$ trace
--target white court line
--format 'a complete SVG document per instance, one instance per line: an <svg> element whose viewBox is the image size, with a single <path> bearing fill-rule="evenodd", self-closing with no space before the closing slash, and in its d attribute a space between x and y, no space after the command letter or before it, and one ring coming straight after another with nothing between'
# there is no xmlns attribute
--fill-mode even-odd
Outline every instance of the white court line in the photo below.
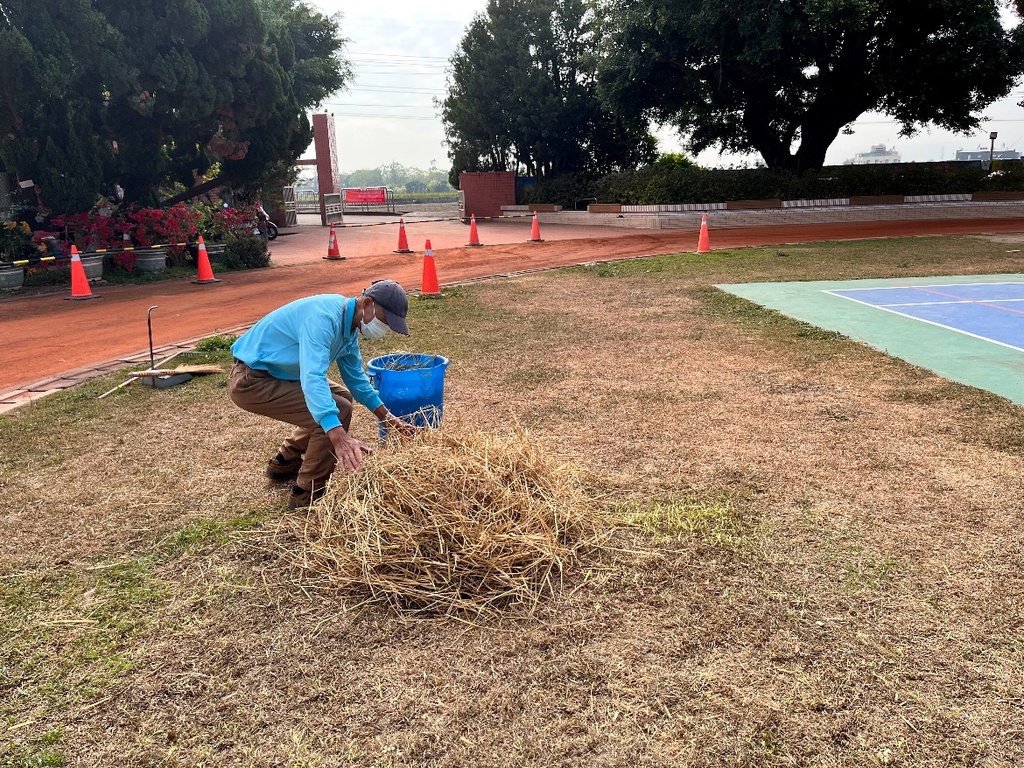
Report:
<svg viewBox="0 0 1024 768"><path fill-rule="evenodd" d="M1024 352L1024 347L1020 347L966 331L958 328L933 321L924 319L905 313L894 310L887 307L863 301L826 289L823 293L854 302L873 309L877 309L920 322L928 324L978 339L1019 351Z"/></svg>
<svg viewBox="0 0 1024 768"><path fill-rule="evenodd" d="M1013 286L1024 285L1024 281L1004 281L1006 282L983 283L970 283L911 285L886 286L855 288L836 288L823 291L830 294L833 290L839 290L851 292L860 291L899 290L921 288L927 289L932 288L967 287L986 286Z"/></svg>
<svg viewBox="0 0 1024 768"><path fill-rule="evenodd" d="M1015 298L1013 299L986 299L982 300L970 299L966 299L954 301L912 302L898 303L878 304L873 306L889 307L910 306L924 306L941 305L964 304L984 304L1001 303L1024 302L1024 298Z"/></svg>

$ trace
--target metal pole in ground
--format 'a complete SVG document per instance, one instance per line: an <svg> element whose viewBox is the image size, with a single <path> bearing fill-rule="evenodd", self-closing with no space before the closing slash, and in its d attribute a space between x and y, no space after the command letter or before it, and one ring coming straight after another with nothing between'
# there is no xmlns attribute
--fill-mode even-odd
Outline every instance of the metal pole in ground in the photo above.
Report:
<svg viewBox="0 0 1024 768"><path fill-rule="evenodd" d="M150 370L155 370L155 360L154 353L152 329L151 314L154 309L158 308L158 305L152 305L147 312L147 318L149 342L150 361L151 363Z"/></svg>

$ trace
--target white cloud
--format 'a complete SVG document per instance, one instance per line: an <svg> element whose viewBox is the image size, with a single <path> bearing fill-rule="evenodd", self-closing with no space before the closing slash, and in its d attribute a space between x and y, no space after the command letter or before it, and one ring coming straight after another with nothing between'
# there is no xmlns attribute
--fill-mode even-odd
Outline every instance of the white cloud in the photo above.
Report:
<svg viewBox="0 0 1024 768"><path fill-rule="evenodd" d="M342 0L312 0L312 4L328 15L342 13L341 31L348 40L345 55L353 63L354 75L347 91L333 95L319 110L334 114L341 171L351 171L395 162L412 167L427 168L434 162L440 170L448 167L443 128L434 100L444 99L447 61L455 50L474 14L485 9L486 0L449 0L427 4L410 0L396 0L379 6Z"/></svg>

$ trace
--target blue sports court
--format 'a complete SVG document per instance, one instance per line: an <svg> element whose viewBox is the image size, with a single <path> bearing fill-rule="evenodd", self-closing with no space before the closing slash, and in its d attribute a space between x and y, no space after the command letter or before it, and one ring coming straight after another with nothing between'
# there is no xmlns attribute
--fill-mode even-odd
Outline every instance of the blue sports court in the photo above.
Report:
<svg viewBox="0 0 1024 768"><path fill-rule="evenodd" d="M1015 274L845 281L839 282L757 283L716 286L723 290L817 327L838 332L952 380L990 391L1024 405L1024 275Z"/></svg>

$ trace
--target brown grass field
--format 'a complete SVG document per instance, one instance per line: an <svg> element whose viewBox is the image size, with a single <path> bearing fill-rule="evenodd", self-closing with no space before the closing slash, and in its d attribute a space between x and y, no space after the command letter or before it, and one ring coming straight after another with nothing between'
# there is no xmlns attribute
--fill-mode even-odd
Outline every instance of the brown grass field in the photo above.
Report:
<svg viewBox="0 0 1024 768"><path fill-rule="evenodd" d="M1024 271L1014 245L983 238L916 238L738 250L617 262L449 289L443 300L412 302L410 349L448 355L445 423L505 435L522 428L548 454L579 465L613 528L607 545L564 574L561 590L534 610L472 620L410 616L311 585L265 544L288 519L285 487L267 485L262 469L283 434L283 427L232 407L221 374L161 392L135 384L102 401L95 397L124 379L110 376L0 418L0 766L1024 766L1024 549L1022 486L1024 410L994 395L954 384L843 338L744 303L713 288L714 283ZM362 409L353 432L372 441L377 425ZM365 359L398 348L393 341L364 343ZM202 362L227 362L227 354L211 352Z"/></svg>

